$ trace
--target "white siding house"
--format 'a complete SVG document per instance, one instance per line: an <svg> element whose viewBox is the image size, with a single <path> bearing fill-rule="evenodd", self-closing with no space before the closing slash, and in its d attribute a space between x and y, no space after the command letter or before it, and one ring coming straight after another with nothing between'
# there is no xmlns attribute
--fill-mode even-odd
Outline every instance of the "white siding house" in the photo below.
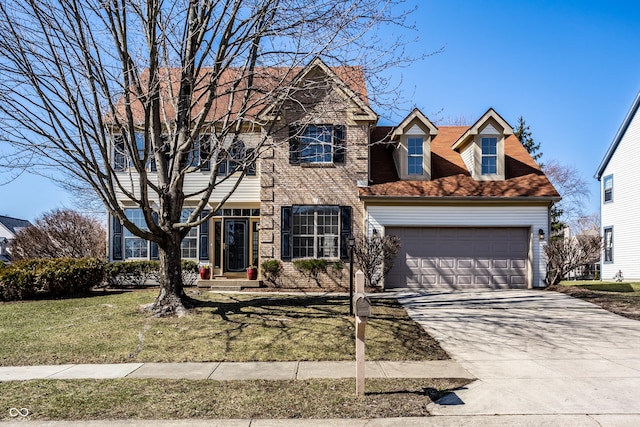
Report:
<svg viewBox="0 0 640 427"><path fill-rule="evenodd" d="M640 280L640 201L638 187L640 180L640 169L637 164L640 154L640 94L639 92L603 159L594 177L600 181L601 230L604 241L604 246L601 259L601 279L610 281L620 270L625 279Z"/></svg>

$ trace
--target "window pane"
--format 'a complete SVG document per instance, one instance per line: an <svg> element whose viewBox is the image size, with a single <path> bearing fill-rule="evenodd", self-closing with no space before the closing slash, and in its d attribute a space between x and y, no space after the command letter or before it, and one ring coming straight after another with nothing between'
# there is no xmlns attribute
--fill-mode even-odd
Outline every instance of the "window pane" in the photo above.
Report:
<svg viewBox="0 0 640 427"><path fill-rule="evenodd" d="M482 154L485 155L493 155L497 154L497 138L482 138Z"/></svg>
<svg viewBox="0 0 640 427"><path fill-rule="evenodd" d="M307 126L301 136L300 141L301 145L300 150L300 161L308 163L328 162L332 162L333 144L332 145L333 131L333 126Z"/></svg>

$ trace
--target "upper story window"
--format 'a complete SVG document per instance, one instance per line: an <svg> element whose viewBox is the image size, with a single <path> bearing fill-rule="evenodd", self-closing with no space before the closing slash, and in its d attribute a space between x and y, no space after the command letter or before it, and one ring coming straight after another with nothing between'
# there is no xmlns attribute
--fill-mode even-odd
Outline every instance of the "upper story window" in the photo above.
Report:
<svg viewBox="0 0 640 427"><path fill-rule="evenodd" d="M604 229L604 240L603 244L604 248L604 262L613 262L613 227L608 227Z"/></svg>
<svg viewBox="0 0 640 427"><path fill-rule="evenodd" d="M613 200L613 175L609 175L604 177L603 184L604 201L605 203L614 201Z"/></svg>
<svg viewBox="0 0 640 427"><path fill-rule="evenodd" d="M481 153L482 157L481 164L481 172L483 175L488 174L497 174L497 156L498 152L497 147L497 143L498 141L496 137L482 137L481 142Z"/></svg>
<svg viewBox="0 0 640 427"><path fill-rule="evenodd" d="M408 174L413 175L423 175L423 145L423 138L415 137L411 137L407 139L408 161Z"/></svg>
<svg viewBox="0 0 640 427"><path fill-rule="evenodd" d="M291 137L290 142L290 163L293 164L305 163L309 164L316 163L345 163L346 130L345 126L323 125L308 125L301 131L296 127L291 127L290 130Z"/></svg>
<svg viewBox="0 0 640 427"><path fill-rule="evenodd" d="M255 150L251 148L246 148L243 141L237 141L229 151L221 151L219 157L217 174L220 176L226 176L242 170L246 166L247 170L246 176L256 176Z"/></svg>
<svg viewBox="0 0 640 427"><path fill-rule="evenodd" d="M208 162L202 163L208 156L210 151L211 135L200 135L196 140L193 148L188 154L186 165L193 167L201 165L201 170L206 171L210 170L210 166ZM125 145L125 140L123 134L116 134L113 139L114 143L113 166L115 171L123 171L134 166L133 161L128 154ZM144 132L135 132L135 140L138 159L143 159L145 152ZM170 160L168 136L162 134L161 139L161 148L167 155L167 164ZM144 167L154 173L157 169L155 159L153 155L149 153L146 166Z"/></svg>

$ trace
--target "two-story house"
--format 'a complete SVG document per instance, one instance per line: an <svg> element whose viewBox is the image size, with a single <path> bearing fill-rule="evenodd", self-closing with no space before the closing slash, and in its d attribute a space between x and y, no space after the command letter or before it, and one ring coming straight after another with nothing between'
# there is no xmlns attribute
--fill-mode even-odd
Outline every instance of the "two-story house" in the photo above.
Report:
<svg viewBox="0 0 640 427"><path fill-rule="evenodd" d="M377 116L369 104L363 72L359 67L329 67L317 58L299 72L291 81L306 88L277 104L266 105L256 114L262 126L243 129L228 157L216 170L219 175L234 177L234 154L254 149L268 132L268 144L262 147L257 163L211 220L192 230L183 242L182 257L211 265L215 277L238 277L249 264L258 265L266 259L281 259L284 270L279 282L282 287L302 285L310 280L294 267L295 259L320 258L330 261L348 261L347 237L365 232L399 235L403 246L385 287L542 287L546 264L540 251L549 230L549 206L560 196L514 136L512 128L492 109L470 127L437 127L417 109L396 127L377 127ZM145 259L154 258L153 245L129 234L112 220L110 234L110 260ZM319 285L326 288L348 285L348 275L326 274L318 278ZM233 179L226 180L212 196L209 205L213 209L235 184ZM130 219L144 221L133 205L126 212ZM211 171L202 170L198 179L207 179Z"/></svg>
<svg viewBox="0 0 640 427"><path fill-rule="evenodd" d="M640 171L637 166L637 157L640 152L640 93L638 93L598 168L594 177L600 181L601 234L603 238L603 249L601 259L601 279L612 280L620 271L625 279L640 280L640 248L638 244L640 237L640 215L638 208L637 186L640 179Z"/></svg>

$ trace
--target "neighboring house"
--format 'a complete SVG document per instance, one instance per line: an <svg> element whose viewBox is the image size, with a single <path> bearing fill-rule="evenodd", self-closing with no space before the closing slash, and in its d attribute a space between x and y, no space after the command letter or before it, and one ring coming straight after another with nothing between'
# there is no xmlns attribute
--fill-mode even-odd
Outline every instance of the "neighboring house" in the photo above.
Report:
<svg viewBox="0 0 640 427"><path fill-rule="evenodd" d="M640 218L637 186L640 181L640 171L637 165L637 160L640 155L640 94L639 92L597 170L595 176L600 182L600 194L601 228L603 239L603 250L601 260L601 279L611 281L620 270L625 279L640 280Z"/></svg>
<svg viewBox="0 0 640 427"><path fill-rule="evenodd" d="M20 229L25 228L32 224L27 220L18 219L6 216L0 216L0 261L7 263L11 261L10 248L11 243Z"/></svg>
<svg viewBox="0 0 640 427"><path fill-rule="evenodd" d="M303 112L299 107L303 102L293 102L280 109L278 131L272 137L271 149L260 156L255 169L249 173L214 218L188 234L183 243L183 257L212 265L215 276L237 277L250 264L258 265L266 259L281 259L285 270L280 280L282 286L299 285L308 281L292 264L297 259L322 258L331 262L348 260L347 237L373 231L401 236L402 250L384 286L389 287L542 287L546 266L540 250L549 231L549 207L560 196L513 134L512 128L492 109L470 127L436 127L416 109L398 127L377 127L377 115L369 105L362 69L358 67L327 67L321 60L314 60L292 81L323 80L332 88L306 94ZM110 221L110 260L149 259L157 255L151 244L127 233L116 221ZM333 271L318 278L320 286L348 285L348 274ZM243 144L237 151L250 150L265 130L258 128L243 132L238 138ZM234 174L234 150L229 150L230 158L218 167L218 175ZM226 194L224 184L210 199L212 209ZM144 221L138 210L127 206L126 216L135 221ZM269 118L271 106L258 113L259 117ZM117 147L114 161L126 165L125 159L117 156ZM194 179L208 179L209 169Z"/></svg>

